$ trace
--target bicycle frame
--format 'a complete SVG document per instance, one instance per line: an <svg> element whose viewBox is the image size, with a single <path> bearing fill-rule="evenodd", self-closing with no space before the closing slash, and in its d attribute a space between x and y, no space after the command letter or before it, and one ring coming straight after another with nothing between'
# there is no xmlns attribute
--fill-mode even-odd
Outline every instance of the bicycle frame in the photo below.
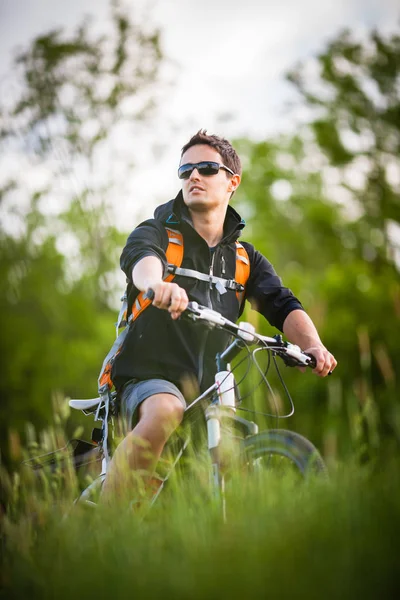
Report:
<svg viewBox="0 0 400 600"><path fill-rule="evenodd" d="M258 433L258 426L253 422L236 415L235 392L235 381L233 373L228 368L215 373L215 383L202 394L197 397L186 409L185 413L189 413L193 407L202 401L209 400L210 403L205 410L205 416L207 427L207 444L211 462L211 483L217 496L223 491L224 481L220 466L220 457L219 448L222 440L221 429L221 421L229 422L230 426L239 430L244 437ZM90 495L93 487L104 481L111 458L109 432L114 430L114 422L115 410L111 410L111 405L116 402L116 397L110 394L106 397L89 400L70 400L69 404L72 408L80 410L86 415L94 415L94 420L102 423L102 435L99 446L102 457L102 465L101 472L98 477L82 494L80 499L90 503L87 499ZM190 442L190 438L186 438L182 447L175 458L167 475L161 481L161 485L150 503L154 503L162 489Z"/></svg>
<svg viewBox="0 0 400 600"><path fill-rule="evenodd" d="M258 426L253 422L239 417L236 413L235 390L235 379L230 367L230 363L246 345L258 345L280 354L287 364L293 365L313 366L313 358L301 352L300 348L284 342L280 335L274 338L258 335L251 324L243 322L237 325L229 321L217 312L193 302L188 305L187 316L193 320L206 322L208 326L223 328L236 336L235 340L222 352L216 356L217 370L214 384L194 400L186 409L185 414L201 401L210 400L209 404L205 410L205 416L207 427L207 441L211 462L211 482L215 491L223 500L223 512L225 516L224 495L224 475L221 466L220 448L222 439L221 422L226 421L232 427L240 430L243 438L258 433ZM101 391L100 397L92 400L70 400L69 404L72 408L81 410L86 414L94 414L94 421L102 421L102 433L100 447L102 454L102 469L97 481L103 482L106 476L109 463L111 459L109 437L109 419L113 430L113 418L115 414L116 393ZM151 503L155 501L190 441L186 440L167 475L163 480ZM87 501L92 488L96 483L96 479L82 494L80 498Z"/></svg>

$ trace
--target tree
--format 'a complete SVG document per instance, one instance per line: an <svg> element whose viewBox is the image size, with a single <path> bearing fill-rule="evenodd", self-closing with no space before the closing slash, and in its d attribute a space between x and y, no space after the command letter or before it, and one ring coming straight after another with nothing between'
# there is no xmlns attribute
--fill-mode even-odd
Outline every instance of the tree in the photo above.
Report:
<svg viewBox="0 0 400 600"><path fill-rule="evenodd" d="M399 98L400 38L396 35L386 38L373 31L362 43L346 31L335 40L310 65L299 65L288 77L296 87L309 116L294 135L255 144L245 140L238 142L247 166L236 201L238 207L249 220L251 237L272 261L287 283L302 300L316 323L326 344L337 355L339 366L332 379L326 383L312 378L295 378L296 396L303 412L298 411L296 427L322 445L322 423L327 423L326 452L336 452L338 422L349 434L341 436L341 452L355 445L371 454L400 440L397 403L398 387L396 375L400 368L397 344L400 334L400 302L398 239L391 232L398 232L400 200L400 162L398 156L400 140Z"/></svg>
<svg viewBox="0 0 400 600"><path fill-rule="evenodd" d="M294 70L287 78L293 82L308 106L318 111L319 115L310 123L314 136L314 140L337 176L339 185L349 193L344 197L352 201L352 210L358 213L358 237L362 245L361 250L365 259L377 264L394 258L396 241L391 238L390 231L397 227L400 220L400 159L400 100L399 89L400 67L400 36L396 34L387 38L375 31L363 42L356 39L349 31L344 31L317 59L320 80L316 83L308 80L303 69Z"/></svg>
<svg viewBox="0 0 400 600"><path fill-rule="evenodd" d="M126 237L113 223L111 198L122 194L124 180L133 168L130 148L134 150L137 132L155 107L156 94L162 85L160 70L162 56L159 31L132 18L118 2L113 2L107 32L95 35L89 22L84 22L72 36L60 30L38 36L13 62L19 78L3 97L0 109L0 138L4 151L0 167L6 175L1 191L1 227L0 236L2 349L1 404L1 439L7 441L7 426L22 431L26 419L40 427L51 418L51 397L56 391L75 396L93 396L96 392L96 380L102 361L112 341L115 300L124 283L115 274L120 249ZM116 147L123 144L125 153L116 164L111 159Z"/></svg>

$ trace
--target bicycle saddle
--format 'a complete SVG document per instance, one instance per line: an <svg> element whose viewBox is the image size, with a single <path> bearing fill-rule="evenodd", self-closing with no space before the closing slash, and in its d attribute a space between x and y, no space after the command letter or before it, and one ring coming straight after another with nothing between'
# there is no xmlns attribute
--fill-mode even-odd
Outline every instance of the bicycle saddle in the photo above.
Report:
<svg viewBox="0 0 400 600"><path fill-rule="evenodd" d="M88 410L93 409L97 407L101 401L100 397L92 399L90 399L82 400L84 399L70 399L69 402L69 406L72 408L80 410Z"/></svg>

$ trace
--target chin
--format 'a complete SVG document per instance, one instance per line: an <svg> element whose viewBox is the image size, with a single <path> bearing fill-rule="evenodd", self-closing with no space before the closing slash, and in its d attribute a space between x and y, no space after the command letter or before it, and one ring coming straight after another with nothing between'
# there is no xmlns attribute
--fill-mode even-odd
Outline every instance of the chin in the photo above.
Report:
<svg viewBox="0 0 400 600"><path fill-rule="evenodd" d="M199 198L191 198L193 199L185 200L185 202L186 206L190 209L199 212L206 211L210 209L210 204L207 200Z"/></svg>

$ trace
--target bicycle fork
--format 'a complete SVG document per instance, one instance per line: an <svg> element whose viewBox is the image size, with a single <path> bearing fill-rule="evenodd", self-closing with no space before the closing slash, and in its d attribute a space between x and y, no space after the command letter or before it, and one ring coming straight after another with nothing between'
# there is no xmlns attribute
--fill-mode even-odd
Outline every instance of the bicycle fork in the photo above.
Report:
<svg viewBox="0 0 400 600"><path fill-rule="evenodd" d="M235 399L234 376L230 371L221 371L216 374L215 379L218 397L218 403L212 404L207 408L205 413L207 425L208 448L211 460L211 485L215 495L221 503L223 521L226 522L225 476L224 476L221 453L221 417L228 412L232 414L236 412L235 405Z"/></svg>
<svg viewBox="0 0 400 600"><path fill-rule="evenodd" d="M206 412L208 447L211 460L211 481L210 481L214 494L221 503L223 520L226 521L225 483L224 476L221 466L220 446L221 438L221 426L219 412L219 405L212 405L207 408Z"/></svg>
<svg viewBox="0 0 400 600"><path fill-rule="evenodd" d="M205 413L207 424L208 448L211 460L211 485L215 495L221 503L223 520L226 521L225 475L232 467L234 458L240 458L234 454L237 449L237 437L244 438L258 433L258 427L256 423L239 417L236 413L235 382L232 372L227 370L220 370L215 377L217 396L217 401L206 409Z"/></svg>

